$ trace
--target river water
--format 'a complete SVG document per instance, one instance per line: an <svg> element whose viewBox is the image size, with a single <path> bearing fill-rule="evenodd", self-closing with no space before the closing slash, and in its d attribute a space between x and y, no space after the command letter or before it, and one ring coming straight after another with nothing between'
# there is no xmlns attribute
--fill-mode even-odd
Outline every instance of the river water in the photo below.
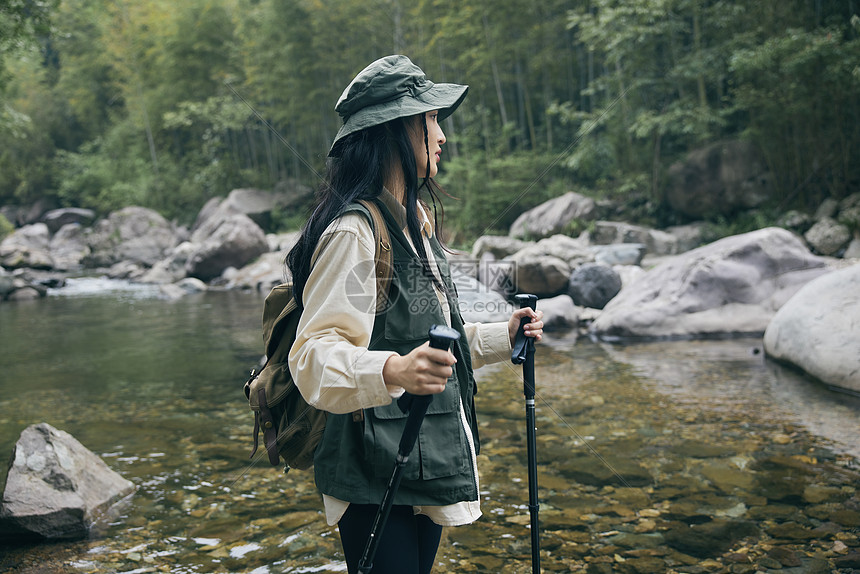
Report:
<svg viewBox="0 0 860 574"><path fill-rule="evenodd" d="M536 374L542 565L547 572L753 572L779 568L785 572L850 572L859 567L860 487L860 399L833 391L764 359L759 339L610 346L558 334L538 347ZM0 571L18 573L191 572L346 572L335 529L326 526L310 471L283 474L260 455L249 461L252 421L240 387L261 353L259 322L262 297L250 293L210 292L172 301L159 300L155 289L95 279L81 279L39 301L0 304L0 453L9 453L24 427L43 421L70 433L138 487L137 493L96 526L88 540L16 547L0 545ZM475 525L445 530L434 572L531 572L522 371L507 363L480 369L478 403L483 447L479 460L484 517Z"/></svg>

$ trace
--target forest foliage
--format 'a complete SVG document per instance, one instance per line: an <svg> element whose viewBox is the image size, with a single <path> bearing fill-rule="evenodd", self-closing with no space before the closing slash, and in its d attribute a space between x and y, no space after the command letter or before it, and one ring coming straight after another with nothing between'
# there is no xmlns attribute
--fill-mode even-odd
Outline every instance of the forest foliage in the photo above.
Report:
<svg viewBox="0 0 860 574"><path fill-rule="evenodd" d="M667 168L691 150L725 139L749 139L763 152L781 205L811 209L826 197L840 198L860 189L860 6L855 0L760 0L752 3L721 0L361 0L0 0L0 204L29 204L39 199L106 212L130 204L146 206L188 223L206 200L242 186L272 189L292 180L317 187L329 145L340 123L332 107L348 81L371 60L392 53L407 53L433 80L470 84L468 101L444 125L448 138L439 181L458 201L448 200L448 224L463 238L505 229L522 210L571 189L597 197L627 198L632 216L662 224L677 222L662 200Z"/></svg>

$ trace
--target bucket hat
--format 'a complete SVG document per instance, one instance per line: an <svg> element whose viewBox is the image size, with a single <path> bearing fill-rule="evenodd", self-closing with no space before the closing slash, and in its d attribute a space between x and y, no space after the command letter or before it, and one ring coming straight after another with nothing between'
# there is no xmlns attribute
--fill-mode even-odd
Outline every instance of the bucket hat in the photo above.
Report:
<svg viewBox="0 0 860 574"><path fill-rule="evenodd" d="M341 95L335 107L343 121L329 152L329 156L336 155L336 145L345 137L358 131L402 117L406 117L434 110L439 110L439 122L450 116L466 96L468 86L448 83L434 83L426 78L424 72L405 55L392 55L377 60L370 64L353 79Z"/></svg>

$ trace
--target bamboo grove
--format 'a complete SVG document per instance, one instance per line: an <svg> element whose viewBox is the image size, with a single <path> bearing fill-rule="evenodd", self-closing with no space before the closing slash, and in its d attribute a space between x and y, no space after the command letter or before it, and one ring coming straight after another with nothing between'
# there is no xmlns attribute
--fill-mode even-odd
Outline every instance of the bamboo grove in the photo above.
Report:
<svg viewBox="0 0 860 574"><path fill-rule="evenodd" d="M186 223L207 199L241 186L274 189L293 180L315 187L338 122L333 105L348 80L367 63L385 54L406 53L435 80L470 84L468 101L444 126L449 139L440 182L459 201L449 201L450 223L463 240L487 229L502 231L521 210L568 190L629 200L637 217L665 224L675 221L661 200L666 169L690 151L721 139L749 139L763 151L782 205L810 209L827 197L841 198L860 189L860 3L855 0L540 0L182 0L2 0L0 18L0 204L28 204L40 199L105 212L130 204L147 206ZM302 214L284 214L283 225L296 225Z"/></svg>

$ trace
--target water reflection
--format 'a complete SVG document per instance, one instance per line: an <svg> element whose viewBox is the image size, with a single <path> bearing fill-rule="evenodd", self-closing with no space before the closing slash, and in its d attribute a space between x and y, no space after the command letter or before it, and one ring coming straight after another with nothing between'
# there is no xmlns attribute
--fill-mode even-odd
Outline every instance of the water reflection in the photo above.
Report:
<svg viewBox="0 0 860 574"><path fill-rule="evenodd" d="M607 346L560 337L539 348L537 359L537 415L543 563L545 571L632 572L752 571L796 563L809 571L830 571L857 546L860 521L855 454L860 408L854 399L835 395L763 360L752 340ZM24 426L42 420L69 432L140 488L136 495L86 541L0 549L0 571L19 572L345 572L335 530L325 525L311 472L282 473L270 467L262 453L249 462L251 419L239 387L260 353L259 295L211 292L173 302L115 292L109 296L54 297L24 304L0 305L0 450L8 453ZM435 572L530 572L523 396L519 368L505 362L479 371L482 452L480 456L484 516L477 525L446 530Z"/></svg>

